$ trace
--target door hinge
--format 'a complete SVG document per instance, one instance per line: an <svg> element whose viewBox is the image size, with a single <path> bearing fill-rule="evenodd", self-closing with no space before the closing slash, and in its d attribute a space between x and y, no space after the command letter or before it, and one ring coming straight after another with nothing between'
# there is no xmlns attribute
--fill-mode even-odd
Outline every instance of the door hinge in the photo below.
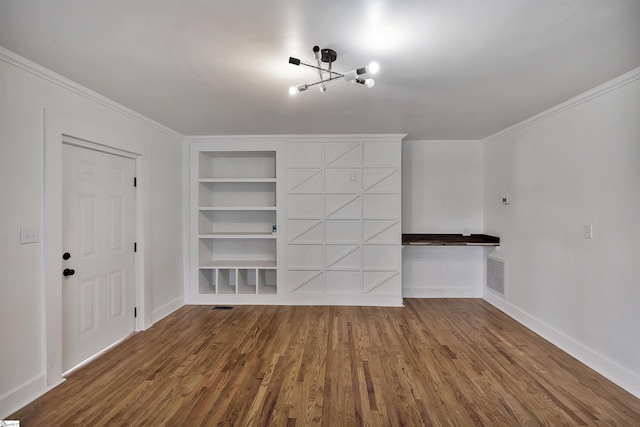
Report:
<svg viewBox="0 0 640 427"><path fill-rule="evenodd" d="M134 318L137 317L137 307L134 307Z"/></svg>
<svg viewBox="0 0 640 427"><path fill-rule="evenodd" d="M137 242L134 242L134 252L137 252Z"/></svg>
<svg viewBox="0 0 640 427"><path fill-rule="evenodd" d="M137 187L137 177L134 177L133 179L134 187Z"/></svg>

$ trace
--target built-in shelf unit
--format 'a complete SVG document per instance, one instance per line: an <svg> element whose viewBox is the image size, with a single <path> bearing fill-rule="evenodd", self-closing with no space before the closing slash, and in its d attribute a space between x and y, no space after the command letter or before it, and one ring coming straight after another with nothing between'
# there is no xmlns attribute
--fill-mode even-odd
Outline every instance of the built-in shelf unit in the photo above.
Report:
<svg viewBox="0 0 640 427"><path fill-rule="evenodd" d="M185 291L185 301L190 304L255 304L402 305L401 264L401 141L404 135L301 135L297 136L207 137L189 139L190 231L190 265L188 287Z"/></svg>
<svg viewBox="0 0 640 427"><path fill-rule="evenodd" d="M207 144L191 144L191 187L192 271L191 302L215 302L216 298L207 301L207 296L253 295L277 295L277 182L276 169L277 149L273 144L220 142Z"/></svg>

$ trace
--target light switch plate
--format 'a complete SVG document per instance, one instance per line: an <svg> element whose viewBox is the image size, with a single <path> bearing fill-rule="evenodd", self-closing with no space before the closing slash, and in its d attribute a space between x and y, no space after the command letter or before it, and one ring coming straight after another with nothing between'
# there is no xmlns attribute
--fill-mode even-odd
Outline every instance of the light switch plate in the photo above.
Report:
<svg viewBox="0 0 640 427"><path fill-rule="evenodd" d="M39 231L38 227L20 227L20 244L34 243L38 242L39 236Z"/></svg>
<svg viewBox="0 0 640 427"><path fill-rule="evenodd" d="M593 238L593 225L589 224L585 225L584 224L583 231L584 238L591 239Z"/></svg>

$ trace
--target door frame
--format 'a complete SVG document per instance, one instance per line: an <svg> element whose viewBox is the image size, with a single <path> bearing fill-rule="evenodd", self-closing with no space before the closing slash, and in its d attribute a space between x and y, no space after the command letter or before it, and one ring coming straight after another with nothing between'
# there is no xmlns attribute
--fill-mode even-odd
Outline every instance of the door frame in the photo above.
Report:
<svg viewBox="0 0 640 427"><path fill-rule="evenodd" d="M62 196L62 145L68 143L85 148L134 159L135 165L135 174L138 179L136 190L134 194L134 233L137 244L137 250L134 254L134 269L135 305L137 309L134 330L142 330L149 326L150 316L151 291L145 280L144 208L145 202L144 182L146 181L144 166L145 160L150 158L148 150L143 142L135 139L131 135L116 131L107 123L96 122L94 118L66 114L52 109L43 108L43 185L44 189L42 234L43 240L43 320L45 357L44 366L47 389L53 388L64 381L62 367Z"/></svg>
<svg viewBox="0 0 640 427"><path fill-rule="evenodd" d="M134 184L134 180L137 175L136 158L137 157L121 150L117 150L110 147L106 147L92 142L82 140L66 135L62 135L62 164L70 164L66 162L65 153L65 147L69 148L78 149L77 153L81 152L89 154L89 152L102 154L121 159L125 159L119 161L126 161L128 166L126 167L131 167L131 163L128 162L133 160L133 175L129 183L124 183L125 187L126 185L133 186L124 191L128 192L132 190L132 198L129 210L124 215L129 215L133 214L132 229L131 235L127 235L133 240L130 243L136 242L136 189ZM129 309L133 310L124 316L131 316L131 323L126 326L128 331L127 336L137 329L137 316L135 316L133 311L137 300L137 281L135 255L136 251L133 251L133 247L129 246L128 250L132 250L133 258L131 277L133 281L126 287L133 286L133 298L132 305L134 306ZM108 346L100 349L97 353L93 354L87 359L82 360L79 364L75 364L69 367L63 374L64 377L70 372L87 363L87 361L92 360L107 349L115 345L124 339L124 336L113 342L109 342ZM73 307L69 306L63 295L61 315L64 317L65 314L69 315L69 310L73 310ZM63 177L63 184L61 188L62 192L63 200L69 200L65 197L65 193L69 191L65 186L65 180ZM63 362L65 354L75 354L73 351L66 353L68 347L64 345L64 341L63 339L62 357L63 355ZM66 330L67 338L68 338L70 334L74 334L73 330ZM65 334L65 323L63 318L62 331ZM66 246L61 249L66 252L71 250ZM63 234L65 231L65 227L63 224L61 228ZM75 155L67 151L67 156L71 156ZM62 284L63 288L71 284ZM74 287L80 285L77 281ZM103 323L101 328L103 328L107 325ZM99 336L101 331L96 331ZM106 167L107 160L104 160ZM78 154L78 158L80 158L81 154ZM64 363L63 364L63 370L65 370ZM69 328L68 324L66 328Z"/></svg>

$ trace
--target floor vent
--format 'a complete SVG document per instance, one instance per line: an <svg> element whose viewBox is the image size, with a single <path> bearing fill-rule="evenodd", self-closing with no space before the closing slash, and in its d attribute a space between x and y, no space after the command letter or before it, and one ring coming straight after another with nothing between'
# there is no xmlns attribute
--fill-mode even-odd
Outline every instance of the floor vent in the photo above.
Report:
<svg viewBox="0 0 640 427"><path fill-rule="evenodd" d="M505 267L506 261L496 258L488 256L487 258L486 273L486 283L487 287L500 294L504 296L505 294Z"/></svg>

